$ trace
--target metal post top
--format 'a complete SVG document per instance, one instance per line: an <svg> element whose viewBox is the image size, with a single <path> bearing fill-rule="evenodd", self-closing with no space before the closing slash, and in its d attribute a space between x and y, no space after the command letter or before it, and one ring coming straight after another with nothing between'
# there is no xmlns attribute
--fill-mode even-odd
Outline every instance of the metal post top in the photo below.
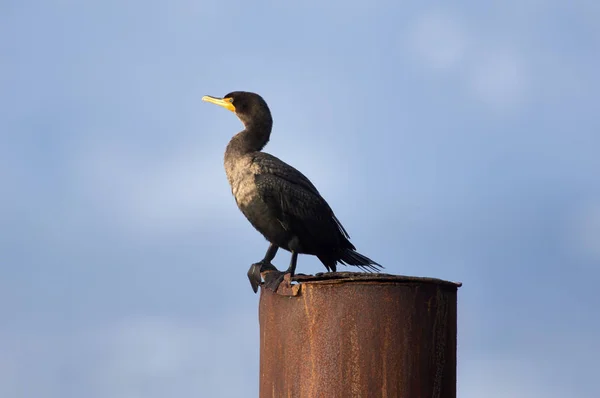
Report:
<svg viewBox="0 0 600 398"><path fill-rule="evenodd" d="M396 275L381 273L351 272L328 272L326 273L318 273L315 275L298 274L291 279L293 281L305 284L320 283L359 283L364 282L387 283L425 284L429 284L449 286L458 288L463 284L459 282L453 282L435 278L400 275Z"/></svg>
<svg viewBox="0 0 600 398"><path fill-rule="evenodd" d="M452 288L457 289L463 285L459 282L453 282L435 278L398 275L379 273L353 272L327 272L314 275L297 274L290 280L288 273L285 277L277 292L278 294L296 296L303 285L310 285L312 286L338 284L379 284L383 285L388 284L425 285L435 285L441 287Z"/></svg>

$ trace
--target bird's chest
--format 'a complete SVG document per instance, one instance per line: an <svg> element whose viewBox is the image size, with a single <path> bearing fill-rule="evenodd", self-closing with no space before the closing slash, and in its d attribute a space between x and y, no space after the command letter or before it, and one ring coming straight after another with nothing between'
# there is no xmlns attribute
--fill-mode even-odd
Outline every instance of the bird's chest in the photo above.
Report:
<svg viewBox="0 0 600 398"><path fill-rule="evenodd" d="M238 205L242 210L250 205L258 199L258 193L255 181L255 175L259 172L258 167L254 164L250 158L243 158L231 163L226 162L225 166L226 174L232 190L233 195Z"/></svg>

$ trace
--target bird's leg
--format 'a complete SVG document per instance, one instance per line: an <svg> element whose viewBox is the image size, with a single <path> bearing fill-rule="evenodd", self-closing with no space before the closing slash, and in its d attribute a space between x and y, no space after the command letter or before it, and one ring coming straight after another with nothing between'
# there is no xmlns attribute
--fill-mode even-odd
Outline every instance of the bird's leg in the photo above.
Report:
<svg viewBox="0 0 600 398"><path fill-rule="evenodd" d="M291 274L290 277L293 277L295 274L295 269L296 269L298 253L294 251L292 253L290 264L288 268L285 273L289 273Z"/></svg>
<svg viewBox="0 0 600 398"><path fill-rule="evenodd" d="M296 269L298 253L292 250L292 254L290 264L287 270L284 272L277 271L271 272L265 277L265 286L271 290L276 291L283 280L286 274L290 273L290 280L294 275Z"/></svg>
<svg viewBox="0 0 600 398"><path fill-rule="evenodd" d="M268 271L277 271L277 268L270 263L274 258L278 250L278 246L271 243L266 253L264 259L257 263L252 264L247 274L251 284L253 291L256 293L261 282L261 272Z"/></svg>

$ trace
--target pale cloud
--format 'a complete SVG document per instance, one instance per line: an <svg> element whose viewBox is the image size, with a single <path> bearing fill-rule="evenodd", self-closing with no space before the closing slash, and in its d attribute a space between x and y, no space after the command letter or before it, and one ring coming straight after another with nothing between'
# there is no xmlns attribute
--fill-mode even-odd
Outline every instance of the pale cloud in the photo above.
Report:
<svg viewBox="0 0 600 398"><path fill-rule="evenodd" d="M520 103L525 97L529 77L522 58L513 51L492 50L481 54L474 60L469 77L469 83L475 97L486 103L493 106L502 108Z"/></svg>
<svg viewBox="0 0 600 398"><path fill-rule="evenodd" d="M462 61L468 46L468 40L464 30L463 24L454 16L446 12L435 11L423 15L418 19L412 27L409 36L409 45L428 67L440 70L451 69L455 67Z"/></svg>
<svg viewBox="0 0 600 398"><path fill-rule="evenodd" d="M116 398L211 397L254 397L258 390L258 320L255 312L233 314L224 318L212 318L210 323L194 320L157 316L134 316L100 326L92 330L82 330L68 334L54 335L45 331L34 334L8 335L0 333L0 350L3 354L0 360L0 392L3 397L22 398L55 396L60 397Z"/></svg>
<svg viewBox="0 0 600 398"><path fill-rule="evenodd" d="M409 50L416 56L416 60L430 70L461 83L464 93L492 108L504 109L521 103L526 97L530 79L526 57L514 46L506 45L491 32L470 30L467 23L449 11L434 10L426 12L418 18L407 34Z"/></svg>
<svg viewBox="0 0 600 398"><path fill-rule="evenodd" d="M133 318L112 326L104 335L98 335L96 344L105 350L93 368L93 379L91 383L99 397L123 398L176 396L181 397L206 396L240 397L257 395L257 375L247 371L253 368L258 372L257 318L253 312L251 316L244 314L207 324L157 317L145 317ZM243 375L242 379L232 379L232 374ZM249 335L246 330L254 330Z"/></svg>
<svg viewBox="0 0 600 398"><path fill-rule="evenodd" d="M149 158L143 156L144 152L133 148L119 147L115 145L96 145L76 151L79 155L74 159L72 168L74 184L93 208L103 214L113 216L112 221L138 232L153 233L168 233L174 229L185 228L199 223L226 205L232 205L230 192L222 166L222 155L215 150L211 152L200 145L191 144L188 148L180 148L160 157Z"/></svg>

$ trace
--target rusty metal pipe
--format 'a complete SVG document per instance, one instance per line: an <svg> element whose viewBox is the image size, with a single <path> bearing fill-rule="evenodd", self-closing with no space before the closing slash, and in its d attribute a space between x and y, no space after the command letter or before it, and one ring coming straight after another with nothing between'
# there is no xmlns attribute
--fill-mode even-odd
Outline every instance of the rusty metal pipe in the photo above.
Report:
<svg viewBox="0 0 600 398"><path fill-rule="evenodd" d="M280 287L277 293L261 288L259 310L260 332L260 398L372 397L395 398L456 398L456 373L457 289L460 284L435 279L376 274L352 273L328 273L315 276L298 276L293 279L299 283L291 285L288 278Z"/></svg>

